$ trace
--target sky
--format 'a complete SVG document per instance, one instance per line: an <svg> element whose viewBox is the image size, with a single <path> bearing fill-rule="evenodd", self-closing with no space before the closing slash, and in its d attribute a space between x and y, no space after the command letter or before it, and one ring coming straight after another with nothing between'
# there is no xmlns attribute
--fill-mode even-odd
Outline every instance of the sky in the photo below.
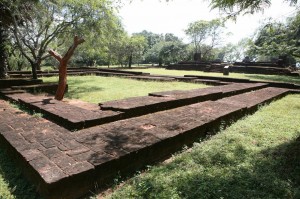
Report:
<svg viewBox="0 0 300 199"><path fill-rule="evenodd" d="M184 33L184 29L186 29L189 23L199 20L210 20L221 16L218 10L211 10L208 0L171 0L167 2L164 0L132 0L131 2L127 1L120 9L119 14L126 31L130 34L143 31L144 30L159 34L164 33L172 33L181 38L186 42L188 42L188 38ZM235 22L231 21L226 23L226 29L224 32L224 44L229 43L236 43L243 38L247 37L251 37L260 25L265 22L271 17L277 20L283 20L295 12L295 7L290 7L288 3L286 3L282 0L272 0L272 6L264 10L264 12L251 15L239 16ZM226 34L230 32L230 35Z"/></svg>

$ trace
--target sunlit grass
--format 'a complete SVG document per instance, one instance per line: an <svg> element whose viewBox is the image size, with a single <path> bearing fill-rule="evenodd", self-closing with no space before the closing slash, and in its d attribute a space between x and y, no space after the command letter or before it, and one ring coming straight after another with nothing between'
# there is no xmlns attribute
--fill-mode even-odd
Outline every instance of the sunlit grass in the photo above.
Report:
<svg viewBox="0 0 300 199"><path fill-rule="evenodd" d="M235 123L225 130L205 141L200 143L195 143L192 149L174 156L172 162L153 167L142 175L138 175L126 182L124 186L112 193L108 198L192 198L296 198L300 198L300 108L299 103L300 99L300 95L291 95L262 108L253 115L247 117Z"/></svg>
<svg viewBox="0 0 300 199"><path fill-rule="evenodd" d="M67 98L71 98L78 99L92 103L96 103L127 98L131 97L142 96L147 96L149 92L154 92L172 90L186 90L198 88L203 88L208 86L201 84L188 83L173 81L175 82L168 82L146 81L141 81L123 78L111 77L89 76L69 76L68 79L69 91L66 95ZM43 82L58 82L58 77L51 77L49 78L43 78Z"/></svg>
<svg viewBox="0 0 300 199"><path fill-rule="evenodd" d="M232 73L229 74L229 76L225 76L221 73L216 73L197 71L174 70L168 70L161 68L150 68L146 69L127 69L125 70L134 71L138 71L152 74L169 75L183 76L184 75L195 75L208 76L223 77L238 78L255 80L266 81L270 81L287 82L291 83L300 84L300 77L295 77L280 75L270 75L252 74Z"/></svg>

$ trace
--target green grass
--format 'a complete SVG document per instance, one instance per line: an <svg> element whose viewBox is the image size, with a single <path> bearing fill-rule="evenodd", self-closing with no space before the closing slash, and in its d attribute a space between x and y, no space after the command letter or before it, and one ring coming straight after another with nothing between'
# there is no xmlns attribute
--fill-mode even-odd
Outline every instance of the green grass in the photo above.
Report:
<svg viewBox="0 0 300 199"><path fill-rule="evenodd" d="M198 71L194 71L176 70L168 70L160 68L150 68L146 69L127 69L125 70L133 71L137 71L154 74L167 75L176 75L180 76L187 75L194 75L211 76L222 77L239 78L255 80L264 81L271 81L286 82L291 83L300 84L300 77L295 77L280 75L270 75L250 74L234 73L230 73L229 76L225 76L224 77L222 73L214 73Z"/></svg>
<svg viewBox="0 0 300 199"><path fill-rule="evenodd" d="M262 108L253 115L247 117L235 123L223 131L207 140L200 143L195 143L192 149L178 154L174 156L172 161L158 166L154 166L148 171L131 179L123 186L111 194L108 198L193 198L300 198L300 107L299 103L300 99L300 95L291 95L281 100L274 102L270 105Z"/></svg>
<svg viewBox="0 0 300 199"><path fill-rule="evenodd" d="M149 94L147 93L154 92L172 90L186 90L198 88L203 88L208 86L201 84L188 83L173 81L175 82L168 82L146 81L141 81L123 78L111 77L87 76L69 76L68 79L69 91L65 97L78 99L92 103L96 103L127 98L132 97L141 96L145 96ZM58 77L51 77L49 78L43 78L43 82L58 82Z"/></svg>
<svg viewBox="0 0 300 199"><path fill-rule="evenodd" d="M0 148L0 199L36 199L40 198L36 192L35 191L35 187L25 179L21 172L20 167L16 166L12 159L9 155L9 152L2 148Z"/></svg>

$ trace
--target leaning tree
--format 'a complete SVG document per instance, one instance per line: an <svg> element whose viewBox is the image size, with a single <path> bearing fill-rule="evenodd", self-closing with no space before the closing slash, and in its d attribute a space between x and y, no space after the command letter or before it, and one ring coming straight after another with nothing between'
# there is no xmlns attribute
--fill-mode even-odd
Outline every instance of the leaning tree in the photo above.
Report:
<svg viewBox="0 0 300 199"><path fill-rule="evenodd" d="M67 82L67 65L69 61L74 53L75 50L78 46L79 45L84 42L84 39L77 36L75 36L74 39L73 43L69 49L67 51L64 56L62 56L57 52L51 49L50 51L49 49L49 55L53 56L59 63L59 81L58 88L56 92L55 99L58 100L62 100L64 96L66 86Z"/></svg>

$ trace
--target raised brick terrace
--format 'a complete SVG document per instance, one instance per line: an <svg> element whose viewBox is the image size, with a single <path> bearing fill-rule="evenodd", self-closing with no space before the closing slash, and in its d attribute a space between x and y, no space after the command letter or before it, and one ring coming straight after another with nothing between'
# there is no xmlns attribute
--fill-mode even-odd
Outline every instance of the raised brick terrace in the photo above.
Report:
<svg viewBox="0 0 300 199"><path fill-rule="evenodd" d="M35 184L40 194L47 198L74 198L84 195L94 188L96 183L99 187L107 185L119 174L124 175L166 158L186 145L189 145L207 135L216 132L221 123L225 124L238 119L256 110L258 106L291 93L300 92L296 89L272 87L265 83L231 83L227 85L184 91L172 91L152 93L147 96L108 102L98 105L86 103L73 103L57 101L50 96L33 95L22 90L5 89L0 91L3 99L9 100L36 111L44 114L44 118L29 114L13 107L6 100L0 100L0 146L9 148L11 155L23 171L24 175Z"/></svg>

